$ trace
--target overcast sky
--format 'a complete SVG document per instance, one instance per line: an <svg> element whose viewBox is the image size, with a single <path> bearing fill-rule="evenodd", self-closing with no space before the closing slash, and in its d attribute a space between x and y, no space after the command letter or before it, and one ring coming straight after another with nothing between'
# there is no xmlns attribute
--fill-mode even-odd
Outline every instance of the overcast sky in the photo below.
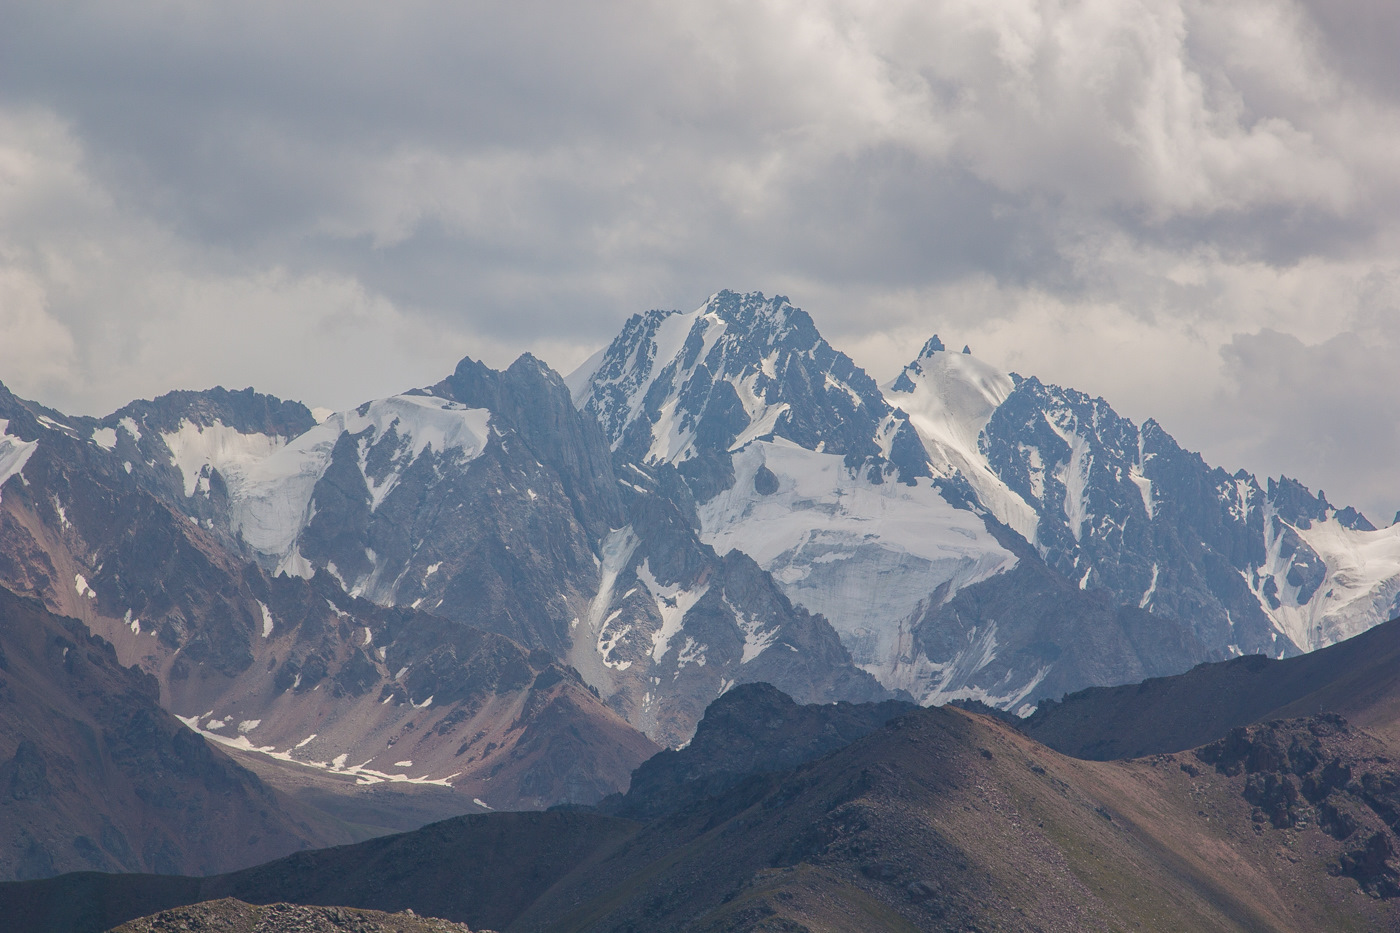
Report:
<svg viewBox="0 0 1400 933"><path fill-rule="evenodd" d="M71 412L99 414L176 387L246 386L334 408L440 379L463 354L500 366L529 349L565 373L615 334L627 315L654 307L693 309L721 287L785 294L880 381L888 380L933 331L995 364L1102 396L1137 421L1150 417L1217 466L1292 475L1386 524L1400 505L1400 63L1400 5L1390 0L1075 2L992 0L725 3L255 2L0 3L0 378L16 392Z"/></svg>

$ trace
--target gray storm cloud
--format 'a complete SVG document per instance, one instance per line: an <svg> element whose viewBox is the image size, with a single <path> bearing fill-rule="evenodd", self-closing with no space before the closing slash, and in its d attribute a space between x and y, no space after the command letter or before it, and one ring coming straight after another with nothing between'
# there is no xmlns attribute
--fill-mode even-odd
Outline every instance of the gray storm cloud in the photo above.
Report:
<svg viewBox="0 0 1400 933"><path fill-rule="evenodd" d="M1226 467L1290 473L1385 522L1400 504L1392 477L1400 397L1381 377L1399 342L1400 86L1387 37L1400 34L1400 11L1382 2L888 2L559 5L552 3L0 4L0 378L21 393L69 410L101 411L178 386L247 385L333 407L433 380L467 352L500 365L528 348L565 371L612 336L626 315L655 306L691 308L722 286L784 293L808 310L831 339L885 379L935 330L998 364L1101 394L1134 418L1157 417L1184 442Z"/></svg>

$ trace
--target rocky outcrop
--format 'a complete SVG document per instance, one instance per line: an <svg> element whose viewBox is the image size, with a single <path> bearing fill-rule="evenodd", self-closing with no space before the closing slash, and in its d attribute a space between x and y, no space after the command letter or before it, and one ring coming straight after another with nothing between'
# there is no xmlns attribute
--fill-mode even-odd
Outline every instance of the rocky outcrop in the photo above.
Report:
<svg viewBox="0 0 1400 933"><path fill-rule="evenodd" d="M114 929L113 933L173 933L177 931L199 930L208 933L472 933L466 925L429 917L418 917L411 909L395 913L339 907L323 907L278 903L263 905L251 905L229 898L169 910L128 922Z"/></svg>
<svg viewBox="0 0 1400 933"><path fill-rule="evenodd" d="M1396 859L1400 837L1400 773L1382 747L1362 733L1354 733L1343 718L1332 713L1306 719L1269 722L1233 730L1225 738L1197 750L1196 757L1223 775L1243 784L1241 796L1253 806L1252 821L1281 830L1313 824L1341 844L1330 869L1333 873L1354 879L1364 891L1382 899L1400 897L1400 860Z"/></svg>
<svg viewBox="0 0 1400 933"><path fill-rule="evenodd" d="M682 749L661 751L634 770L627 794L607 798L597 807L603 812L632 819L651 820L725 791L753 774L787 770L843 747L917 707L912 703L896 700L858 704L844 703L799 705L791 697L766 682L738 685L709 705L689 744Z"/></svg>

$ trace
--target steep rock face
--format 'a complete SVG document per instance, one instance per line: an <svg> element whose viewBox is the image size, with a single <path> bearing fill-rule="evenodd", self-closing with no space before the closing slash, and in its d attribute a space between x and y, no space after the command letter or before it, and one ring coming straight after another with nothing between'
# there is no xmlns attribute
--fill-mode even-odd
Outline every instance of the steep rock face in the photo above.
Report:
<svg viewBox="0 0 1400 933"><path fill-rule="evenodd" d="M1104 400L1044 384L1033 378L1021 379L988 421L979 445L989 467L1038 517L1033 541L1048 565L1084 586L1108 590L1120 603L1191 621L1197 637L1213 651L1280 656L1330 645L1394 615L1400 596L1400 529L1375 530L1355 509L1337 509L1292 479L1268 480L1265 487L1244 470L1231 475L1181 448L1154 420L1139 426L1115 413Z"/></svg>
<svg viewBox="0 0 1400 933"><path fill-rule="evenodd" d="M738 683L768 681L806 702L877 700L890 695L871 675L855 667L836 633L824 619L794 605L750 556L734 550L721 557L695 534L693 504L677 470L665 464L650 470L626 463L621 469L629 524L611 532L601 545L601 582L595 599L577 624L569 660L590 683L597 685L612 707L664 746L687 741L709 702Z"/></svg>
<svg viewBox="0 0 1400 933"><path fill-rule="evenodd" d="M243 867L299 849L350 840L274 795L260 781L187 729L158 705L159 686L153 676L121 665L111 644L93 635L79 621L50 614L39 603L0 589L0 838L0 874L10 881L79 870L208 873Z"/></svg>
<svg viewBox="0 0 1400 933"><path fill-rule="evenodd" d="M1134 606L1118 605L1106 591L1082 589L1040 562L1024 543L1015 541L1008 530L1002 532L1008 546L1023 551L1023 558L1012 570L954 591L936 592L912 621L911 669L925 672L921 680L926 689L915 697L925 704L969 698L1025 716L1043 699L1059 697L1086 684L1111 684L1174 673L1213 656L1186 626Z"/></svg>
<svg viewBox="0 0 1400 933"><path fill-rule="evenodd" d="M245 422L214 420L203 398L189 392L160 406L163 420L176 423L148 442L165 444L165 474L178 473L184 485L167 484L165 500L272 572L311 577L318 569L332 573L349 593L386 605L414 605L562 654L572 606L593 593L595 580L589 532L609 527L619 508L609 475L590 474L585 431L556 376L552 384L538 363L524 359L506 373L495 373L468 361L443 385L366 403L287 438L252 431ZM519 585L530 578L554 581L548 589ZM186 405L185 413L171 409L178 400ZM559 423L573 419L572 433Z"/></svg>
<svg viewBox="0 0 1400 933"><path fill-rule="evenodd" d="M513 427L542 461L554 467L580 521L595 538L618 526L621 508L607 444L595 421L577 416L571 404L571 396L559 375L528 353L501 373L465 358L450 377L432 390L468 405L489 410Z"/></svg>

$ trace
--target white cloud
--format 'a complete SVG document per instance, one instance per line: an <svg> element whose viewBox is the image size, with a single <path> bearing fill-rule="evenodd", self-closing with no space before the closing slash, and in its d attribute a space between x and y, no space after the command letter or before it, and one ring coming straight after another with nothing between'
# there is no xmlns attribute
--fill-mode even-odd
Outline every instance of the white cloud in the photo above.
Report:
<svg viewBox="0 0 1400 933"><path fill-rule="evenodd" d="M613 335L625 316L652 306L691 307L722 286L786 293L882 378L907 359L931 329L1002 364L1103 395L1139 420L1151 414L1214 460L1274 471L1299 409L1262 404L1263 386L1280 384L1264 346L1295 360L1293 391L1341 401L1364 383L1326 378L1326 360L1354 334L1388 347L1400 239L1400 91L1389 48L1373 38L1395 15L1357 0L1324 7L1283 0L999 0L543 4L421 3L64 6L33 6L0 39L0 378L57 406L96 412L180 385L245 384L334 406L440 378L464 352L500 365L527 348L564 370ZM1364 450L1351 473L1322 457L1304 481L1380 503L1386 469ZM1393 395L1372 392L1353 406L1400 422ZM1389 450L1374 431L1357 448Z"/></svg>

